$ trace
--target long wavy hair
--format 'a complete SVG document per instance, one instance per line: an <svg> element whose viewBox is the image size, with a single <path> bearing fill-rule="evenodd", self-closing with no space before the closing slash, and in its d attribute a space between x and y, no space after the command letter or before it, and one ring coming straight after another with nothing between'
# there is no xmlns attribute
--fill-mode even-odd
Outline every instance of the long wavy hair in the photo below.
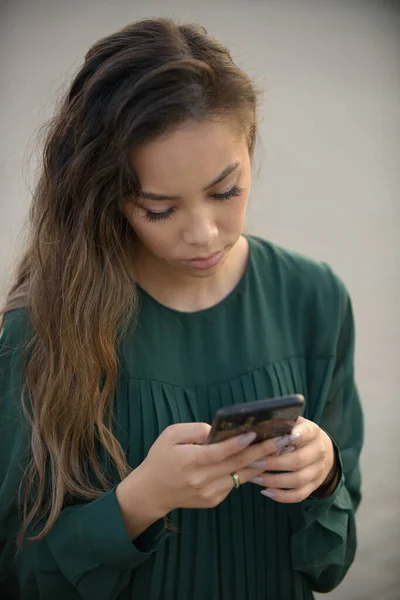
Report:
<svg viewBox="0 0 400 600"><path fill-rule="evenodd" d="M51 529L68 498L88 500L97 498L114 485L104 466L105 459L121 480L131 472L123 449L113 433L113 402L118 371L118 346L127 329L133 327L138 315L137 297L131 265L135 234L121 209L124 200L133 198L140 190L140 183L130 163L132 150L190 120L199 121L233 115L248 136L249 151L252 156L256 134L257 91L253 82L233 61L228 49L209 35L203 27L192 24L179 24L167 19L149 19L134 23L96 42L90 49L48 126L43 151L43 162L29 213L29 235L0 315L0 330L6 313L14 308L25 307L33 333L25 348L24 381L27 394L22 393L21 404L29 425L30 444L28 464L21 488L21 527L17 537L19 545L36 528L30 540L41 540Z"/></svg>

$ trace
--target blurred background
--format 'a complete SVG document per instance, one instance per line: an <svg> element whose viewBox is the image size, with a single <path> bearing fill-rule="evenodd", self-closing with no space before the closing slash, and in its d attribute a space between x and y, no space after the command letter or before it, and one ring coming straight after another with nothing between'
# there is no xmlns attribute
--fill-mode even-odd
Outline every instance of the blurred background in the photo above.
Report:
<svg viewBox="0 0 400 600"><path fill-rule="evenodd" d="M260 139L255 166L247 230L330 264L347 285L353 299L357 330L357 378L366 416L366 443L362 458L364 481L364 499L358 514L359 544L357 559L342 585L328 596L333 599L354 600L368 599L393 600L400 598L400 483L398 427L400 416L400 8L398 2L341 0L205 0L195 3L178 0L0 0L0 293L7 286L23 235L37 157L28 162L39 127L51 116L56 100L68 84L91 43L134 20L148 16L165 16L202 23L216 37L229 46L236 62L250 73L265 91L261 114Z"/></svg>

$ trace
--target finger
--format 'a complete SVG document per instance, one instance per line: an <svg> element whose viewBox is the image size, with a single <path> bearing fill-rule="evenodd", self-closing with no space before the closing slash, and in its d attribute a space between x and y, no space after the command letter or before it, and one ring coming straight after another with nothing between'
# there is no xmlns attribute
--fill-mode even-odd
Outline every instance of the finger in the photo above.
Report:
<svg viewBox="0 0 400 600"><path fill-rule="evenodd" d="M234 482L232 476L226 473L223 477L219 477L218 479L210 481L203 487L199 489L196 495L196 505L200 508L212 508L220 504L234 488Z"/></svg>
<svg viewBox="0 0 400 600"><path fill-rule="evenodd" d="M315 438L318 434L319 427L313 422L303 418L304 417L299 417L289 437L289 444L295 444L298 446L308 443Z"/></svg>
<svg viewBox="0 0 400 600"><path fill-rule="evenodd" d="M249 467L250 464L257 463L253 470L253 475L255 475L258 469L260 472L266 469L267 467L266 457L276 453L275 439L270 439L263 442L254 444L249 447L214 464L210 472L210 476L214 478L221 477L225 474L239 471Z"/></svg>
<svg viewBox="0 0 400 600"><path fill-rule="evenodd" d="M248 482L251 477L255 473L251 469L248 469L237 472L225 474L209 483L206 491L205 489L205 497L209 496L213 498L217 498L226 497L232 490L236 490L235 478L233 477L234 473L238 478L239 487Z"/></svg>
<svg viewBox="0 0 400 600"><path fill-rule="evenodd" d="M266 465L265 458L274 454L284 445L288 443L288 437L282 438L282 437L270 439L252 445L255 437L254 431L249 433L206 446L198 448L199 452L197 459L198 463L208 467L213 467L209 474L211 479L216 479L223 476L228 473L241 470L248 467L253 463L262 460L262 464L256 465L255 469L266 470Z"/></svg>
<svg viewBox="0 0 400 600"><path fill-rule="evenodd" d="M280 456L285 455L294 451L296 448L295 446L289 445L291 446L286 446L281 450L277 452L277 456Z"/></svg>
<svg viewBox="0 0 400 600"><path fill-rule="evenodd" d="M165 433L169 435L173 444L204 444L207 440L211 428L210 424L198 422L192 422L188 423L180 423L172 425L166 428Z"/></svg>
<svg viewBox="0 0 400 600"><path fill-rule="evenodd" d="M277 502L282 503L297 503L301 502L310 496L314 492L317 487L316 483L313 482L301 488L295 489L285 490L274 488L262 489L260 493L268 498L270 498Z"/></svg>
<svg viewBox="0 0 400 600"><path fill-rule="evenodd" d="M239 453L249 446L253 442L256 437L256 432L248 432L248 433L237 436L215 443L210 444L201 449L205 464L219 463L231 457L231 456Z"/></svg>
<svg viewBox="0 0 400 600"><path fill-rule="evenodd" d="M316 479L301 487L292 489L285 489L269 487L261 490L262 494L273 499L278 502L285 503L295 503L300 502L312 494L312 492L318 487ZM229 474L215 480L209 488L213 497L225 496L233 490L235 490L234 481L231 474ZM237 472L240 486L249 482L254 475L254 471L248 468Z"/></svg>
<svg viewBox="0 0 400 600"><path fill-rule="evenodd" d="M236 472L239 478L240 484L242 485L251 481L259 476L263 479L258 481L259 485L264 485L264 477L266 476L265 469L265 463L261 460L258 468L248 466L238 470L229 471L229 475L232 479L232 472ZM219 480L224 479L224 474L215 476L215 471L211 477L215 480L217 477Z"/></svg>
<svg viewBox="0 0 400 600"><path fill-rule="evenodd" d="M248 466L237 470L228 468L227 472L226 461L222 463L225 469L222 473L220 470L221 465L215 466L210 474L210 479L209 490L213 490L217 495L225 493L229 493L230 490L235 488L234 481L231 473L235 472L239 479L239 484L242 485L249 482L258 476L262 476L262 481L258 482L261 485L267 485L267 479L263 480L268 475L264 473L265 466L265 462L256 469ZM293 481L289 481L290 485L292 485ZM286 482L281 480L281 484ZM265 450L265 444L264 446L264 452ZM293 475L291 472L289 475Z"/></svg>
<svg viewBox="0 0 400 600"><path fill-rule="evenodd" d="M314 464L299 471L284 473L262 473L250 480L254 483L268 488L291 489L298 489L303 487L316 480L320 475L319 470L315 464Z"/></svg>
<svg viewBox="0 0 400 600"><path fill-rule="evenodd" d="M262 469L256 469L248 467L247 467L236 472L239 478L240 484L243 485L243 484L251 482L251 481L259 476L263 476L264 472Z"/></svg>
<svg viewBox="0 0 400 600"><path fill-rule="evenodd" d="M254 477L255 473L254 469L248 468L232 472L219 477L215 481L214 486L218 489L226 489L227 484L228 488L235 489L235 482L233 474L236 474L239 480L239 486L243 485L249 482Z"/></svg>
<svg viewBox="0 0 400 600"><path fill-rule="evenodd" d="M266 458L266 470L271 471L298 471L316 462L320 459L320 453L313 443L310 443L295 449L289 453L278 455L272 455Z"/></svg>
<svg viewBox="0 0 400 600"><path fill-rule="evenodd" d="M296 421L296 425L304 422L308 420L306 419L302 416L298 416Z"/></svg>

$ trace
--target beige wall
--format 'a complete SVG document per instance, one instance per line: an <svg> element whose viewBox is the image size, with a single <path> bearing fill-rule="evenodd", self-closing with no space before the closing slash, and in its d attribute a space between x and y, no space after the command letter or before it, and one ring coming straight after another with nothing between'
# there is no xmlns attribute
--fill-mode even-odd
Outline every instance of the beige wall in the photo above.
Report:
<svg viewBox="0 0 400 600"><path fill-rule="evenodd" d="M345 281L353 297L358 334L357 373L366 415L366 444L363 456L364 500L359 513L359 550L357 560L346 580L330 597L345 600L368 599L393 600L400 597L400 518L399 449L400 389L400 167L400 16L395 2L341 1L208 0L196 3L176 0L137 2L130 0L3 0L0 8L0 284L5 285L23 232L23 220L29 201L29 172L22 170L25 151L35 129L51 114L53 102L66 77L71 75L91 42L142 16L166 15L204 23L214 35L228 44L238 62L261 81L267 91L263 111L260 152L258 156L259 174L255 173L248 227L254 232L316 258L328 261Z"/></svg>

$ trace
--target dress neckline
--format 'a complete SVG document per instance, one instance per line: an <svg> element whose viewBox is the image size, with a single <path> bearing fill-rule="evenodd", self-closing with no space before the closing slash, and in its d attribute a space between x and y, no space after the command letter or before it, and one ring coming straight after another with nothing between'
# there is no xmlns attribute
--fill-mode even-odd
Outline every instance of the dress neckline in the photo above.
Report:
<svg viewBox="0 0 400 600"><path fill-rule="evenodd" d="M215 304L206 308L194 311L183 311L166 306L157 300L140 286L136 284L142 304L144 300L160 308L165 312L178 316L185 319L192 319L199 316L208 315L225 307L225 305L229 303L246 287L253 265L253 259L252 236L243 233L248 242L248 253L247 262L243 274L239 280L229 293Z"/></svg>

